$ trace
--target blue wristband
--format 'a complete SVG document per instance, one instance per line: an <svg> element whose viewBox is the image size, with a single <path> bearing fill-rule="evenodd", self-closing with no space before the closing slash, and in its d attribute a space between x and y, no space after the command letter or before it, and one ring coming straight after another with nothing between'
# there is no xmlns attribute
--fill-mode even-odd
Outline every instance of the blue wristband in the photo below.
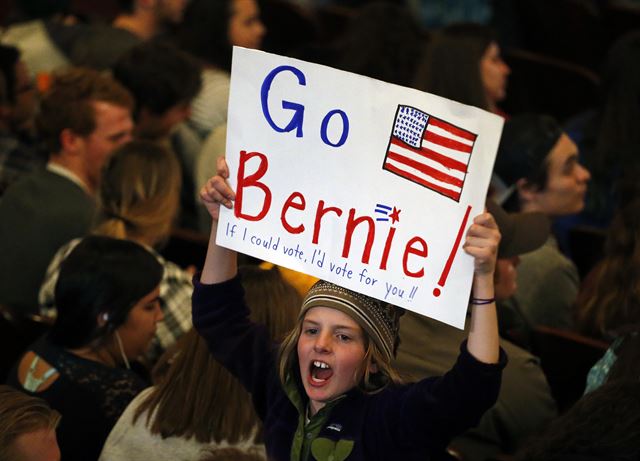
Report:
<svg viewBox="0 0 640 461"><path fill-rule="evenodd" d="M486 305L491 304L495 302L495 298L476 298L472 297L470 301L471 306L472 305Z"/></svg>

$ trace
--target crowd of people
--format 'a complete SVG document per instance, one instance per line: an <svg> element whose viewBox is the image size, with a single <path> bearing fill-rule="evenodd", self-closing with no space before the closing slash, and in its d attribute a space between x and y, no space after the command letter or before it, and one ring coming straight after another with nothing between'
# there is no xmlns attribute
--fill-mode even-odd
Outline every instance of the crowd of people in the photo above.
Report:
<svg viewBox="0 0 640 461"><path fill-rule="evenodd" d="M39 317L48 331L19 355L0 390L0 460L305 460L532 460L580 459L634 460L640 451L640 189L637 185L640 157L640 30L626 34L612 45L602 68L600 105L561 121L550 114L507 112L501 107L509 92L510 67L502 56L502 34L488 26L492 2L477 2L465 15L445 2L242 0L118 0L118 12L107 21L93 22L73 15L72 3L31 0L16 4L16 19L0 35L0 307L14 319ZM337 285L239 255L215 242L220 207L233 208L235 198L225 157L232 46L275 51L451 99L501 116L505 121L483 213L473 216L461 247L475 262L465 330L461 330ZM584 396L568 408L559 407L531 339L541 326L604 342L609 347L584 378ZM163 248L177 228L209 238L203 267L181 266L163 256ZM572 231L585 226L606 237L601 259L581 278L575 252L594 252L598 249L569 247ZM341 15L341 26L297 40L294 24L275 21L273 13L285 11L302 24L317 27L321 10L331 3Z"/></svg>

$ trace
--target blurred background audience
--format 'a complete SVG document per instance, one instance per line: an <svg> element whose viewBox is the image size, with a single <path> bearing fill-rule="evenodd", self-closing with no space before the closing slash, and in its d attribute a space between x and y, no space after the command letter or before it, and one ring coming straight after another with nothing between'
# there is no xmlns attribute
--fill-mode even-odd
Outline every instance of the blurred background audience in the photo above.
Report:
<svg viewBox="0 0 640 461"><path fill-rule="evenodd" d="M223 439L251 445L259 431L254 415L245 415L240 433L230 433L221 424L205 431L188 420L198 411L184 406L182 428L170 436L157 418L172 392L191 392L193 383L177 383L176 372L198 348L197 338L190 338L191 275L204 259L210 219L200 215L196 194L225 150L232 49L233 45L283 54L429 92L501 115L506 121L491 185L491 197L513 215L504 222L531 221L520 227L529 239L545 234L545 240L516 253L501 253L496 276L500 330L512 358L499 404L483 420L478 428L458 440L457 459L509 459L520 449L524 459L554 459L571 453L584 459L625 459L628 437L606 439L611 457L594 447L602 435L586 424L572 435L565 427L592 414L597 421L620 417L622 430L633 431L634 421L622 413L628 389L614 387L622 380L638 382L639 355L637 247L640 96L640 4L621 0L522 0L518 1L364 0L1 0L0 9L0 324L7 357L1 363L13 386L44 398L63 418L27 428L51 449L39 459L58 459L50 432L56 425L63 459L96 459L109 430L132 399L147 386L150 369L165 377L134 401L121 423L155 440L183 442L214 450ZM135 293L134 305L159 285L158 305L150 303L146 320L138 325L135 306L112 306L116 319L106 323L92 305L104 305L84 295L75 304L59 305L56 290L69 255L101 239L134 248L154 266L155 286ZM439 324L410 314L404 317L407 327L399 361L403 362L427 335L446 357L452 333ZM213 418L232 398L247 399L214 379L205 403ZM256 302L260 305L277 292L282 278L307 282L309 278L283 268L260 272L270 287ZM203 450L193 459L240 459L236 452ZM413 366L410 360L406 370L426 374L439 372L437 360ZM97 368L94 375L108 377L79 391L80 377ZM83 303L86 326L80 333L69 326ZM93 402L82 409L63 399L70 391ZM566 414L530 443L529 437L558 413ZM537 232L533 223L541 217L552 224L552 233ZM582 451L572 448L577 435L591 438ZM609 413L596 408L591 396L613 407ZM107 256L84 251L90 265ZM77 436L95 423L97 436ZM122 345L117 347L114 332L122 332ZM243 450L243 456L264 456ZM46 336L31 344L44 331Z"/></svg>

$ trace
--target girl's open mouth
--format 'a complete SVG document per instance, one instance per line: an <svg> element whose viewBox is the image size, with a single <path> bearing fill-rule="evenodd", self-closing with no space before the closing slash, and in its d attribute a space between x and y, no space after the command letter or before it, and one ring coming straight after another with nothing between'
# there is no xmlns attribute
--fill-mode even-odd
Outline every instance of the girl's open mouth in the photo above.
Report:
<svg viewBox="0 0 640 461"><path fill-rule="evenodd" d="M330 366L326 363L318 360L313 360L310 365L310 383L313 385L322 385L326 383L333 375L333 371Z"/></svg>

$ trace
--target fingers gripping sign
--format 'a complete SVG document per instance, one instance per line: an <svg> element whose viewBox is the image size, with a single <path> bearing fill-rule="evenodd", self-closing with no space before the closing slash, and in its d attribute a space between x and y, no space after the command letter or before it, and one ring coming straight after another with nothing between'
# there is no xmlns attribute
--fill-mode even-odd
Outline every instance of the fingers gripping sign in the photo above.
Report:
<svg viewBox="0 0 640 461"><path fill-rule="evenodd" d="M463 246L465 252L474 258L474 271L476 276L487 275L493 276L496 264L497 255L497 251L501 236L496 223L492 215L486 212L477 216L468 230L465 242Z"/></svg>
<svg viewBox="0 0 640 461"><path fill-rule="evenodd" d="M217 160L217 174L208 180L202 188L200 192L200 197L204 205L214 220L217 221L219 217L220 206L221 204L232 210L235 198L235 194L229 185L227 181L229 177L229 170L225 158L222 157Z"/></svg>

